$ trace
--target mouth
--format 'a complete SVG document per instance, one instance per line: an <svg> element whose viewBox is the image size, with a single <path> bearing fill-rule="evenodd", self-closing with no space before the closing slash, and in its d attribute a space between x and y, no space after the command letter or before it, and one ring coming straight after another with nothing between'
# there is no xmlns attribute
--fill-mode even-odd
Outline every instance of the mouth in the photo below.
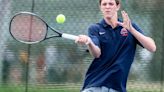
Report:
<svg viewBox="0 0 164 92"><path fill-rule="evenodd" d="M105 12L109 13L110 12L112 11L110 10L105 10Z"/></svg>
<svg viewBox="0 0 164 92"><path fill-rule="evenodd" d="M105 13L109 14L110 13L112 12L110 11L105 11Z"/></svg>

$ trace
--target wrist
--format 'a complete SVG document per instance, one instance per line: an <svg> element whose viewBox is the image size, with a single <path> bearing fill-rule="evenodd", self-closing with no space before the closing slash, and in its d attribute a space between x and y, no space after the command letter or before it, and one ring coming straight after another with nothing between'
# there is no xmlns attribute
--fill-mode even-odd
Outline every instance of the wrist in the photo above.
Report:
<svg viewBox="0 0 164 92"><path fill-rule="evenodd" d="M86 44L87 45L91 44L91 42L92 42L90 37L88 37Z"/></svg>
<svg viewBox="0 0 164 92"><path fill-rule="evenodd" d="M128 30L130 31L130 32L134 30L133 26L131 24Z"/></svg>

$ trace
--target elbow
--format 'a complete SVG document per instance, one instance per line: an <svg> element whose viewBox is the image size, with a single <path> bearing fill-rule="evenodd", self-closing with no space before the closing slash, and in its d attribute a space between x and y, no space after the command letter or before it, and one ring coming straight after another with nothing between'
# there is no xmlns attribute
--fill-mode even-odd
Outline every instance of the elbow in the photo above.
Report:
<svg viewBox="0 0 164 92"><path fill-rule="evenodd" d="M151 42L152 43L149 43L147 47L150 52L155 52L157 48L155 43L153 39Z"/></svg>
<svg viewBox="0 0 164 92"><path fill-rule="evenodd" d="M94 56L95 58L99 58L100 56L100 54Z"/></svg>
<svg viewBox="0 0 164 92"><path fill-rule="evenodd" d="M155 47L151 49L151 52L155 52L156 50L156 45Z"/></svg>
<svg viewBox="0 0 164 92"><path fill-rule="evenodd" d="M94 58L99 58L101 54L101 52L98 53L92 56L96 57Z"/></svg>
<svg viewBox="0 0 164 92"><path fill-rule="evenodd" d="M156 45L154 45L148 50L151 52L155 52L156 50Z"/></svg>

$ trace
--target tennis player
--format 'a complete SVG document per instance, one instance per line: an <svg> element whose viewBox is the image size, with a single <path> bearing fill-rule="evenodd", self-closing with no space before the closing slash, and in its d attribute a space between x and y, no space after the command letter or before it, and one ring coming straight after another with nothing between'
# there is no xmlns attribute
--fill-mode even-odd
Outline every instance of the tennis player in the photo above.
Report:
<svg viewBox="0 0 164 92"><path fill-rule="evenodd" d="M75 41L79 44L87 44L87 46L90 52L94 57L94 58L86 74L83 87L82 88L82 92L127 92L126 89L126 85L129 72L131 65L133 62L135 54L137 44L145 48L151 52L155 52L156 51L156 47L155 43L153 39L144 35L143 32L135 23L131 22L131 21L128 15L125 11L121 11L122 16L122 20L118 18L118 12L121 6L120 1L118 0L99 0L99 6L101 11L103 15L103 19L98 23L96 23L90 26L88 30L88 35L90 36L83 35L79 35L79 38Z"/></svg>

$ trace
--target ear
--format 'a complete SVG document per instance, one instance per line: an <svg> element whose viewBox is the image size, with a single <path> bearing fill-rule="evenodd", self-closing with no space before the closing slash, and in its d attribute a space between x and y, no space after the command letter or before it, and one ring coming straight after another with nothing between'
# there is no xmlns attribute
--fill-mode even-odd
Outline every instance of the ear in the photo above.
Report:
<svg viewBox="0 0 164 92"><path fill-rule="evenodd" d="M121 5L119 3L117 6L117 11L120 9Z"/></svg>

